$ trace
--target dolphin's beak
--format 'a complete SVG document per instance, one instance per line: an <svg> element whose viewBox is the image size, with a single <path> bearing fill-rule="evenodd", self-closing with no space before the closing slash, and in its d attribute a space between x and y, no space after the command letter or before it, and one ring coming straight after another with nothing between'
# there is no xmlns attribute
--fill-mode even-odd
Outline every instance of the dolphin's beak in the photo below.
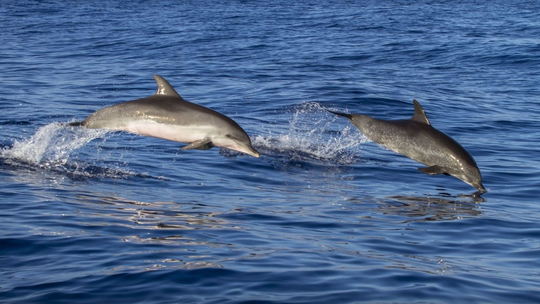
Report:
<svg viewBox="0 0 540 304"><path fill-rule="evenodd" d="M482 193L486 193L487 191L483 185L482 184L482 183L477 184L479 185L475 185L475 188L479 190Z"/></svg>
<svg viewBox="0 0 540 304"><path fill-rule="evenodd" d="M260 157L260 153L252 147L250 142L248 142L241 140L237 139L233 139L234 144L225 146L227 148L240 152L250 155L254 157Z"/></svg>
<svg viewBox="0 0 540 304"><path fill-rule="evenodd" d="M256 150L250 145L249 146L245 146L245 150L240 152L243 152L250 155L258 158L259 156L260 158L260 153Z"/></svg>
<svg viewBox="0 0 540 304"><path fill-rule="evenodd" d="M476 181L471 183L467 182L467 183L478 190L478 193L483 194L481 193L486 193L487 191L483 185L481 181Z"/></svg>

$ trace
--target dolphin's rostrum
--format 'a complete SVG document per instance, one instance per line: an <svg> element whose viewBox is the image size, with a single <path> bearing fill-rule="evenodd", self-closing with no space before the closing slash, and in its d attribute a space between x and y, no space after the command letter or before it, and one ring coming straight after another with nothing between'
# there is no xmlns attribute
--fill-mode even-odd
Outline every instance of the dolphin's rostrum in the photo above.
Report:
<svg viewBox="0 0 540 304"><path fill-rule="evenodd" d="M404 155L427 166L418 169L429 175L444 174L453 176L476 188L481 193L487 192L482 183L481 174L473 157L456 141L440 131L432 127L422 107L417 101L413 99L414 107L414 114L411 119L401 120L381 120L360 114L351 114L329 111L337 115L346 117L364 134L373 141L393 151Z"/></svg>
<svg viewBox="0 0 540 304"><path fill-rule="evenodd" d="M163 77L155 75L154 78L158 86L157 92L151 96L103 108L93 113L81 122L73 123L69 125L83 127L126 131L137 134L165 139L173 141L190 143L181 150L198 149L205 150L216 146L238 151L257 157L261 155L251 146L251 140L243 129L233 120L222 114L210 109L184 100Z"/></svg>

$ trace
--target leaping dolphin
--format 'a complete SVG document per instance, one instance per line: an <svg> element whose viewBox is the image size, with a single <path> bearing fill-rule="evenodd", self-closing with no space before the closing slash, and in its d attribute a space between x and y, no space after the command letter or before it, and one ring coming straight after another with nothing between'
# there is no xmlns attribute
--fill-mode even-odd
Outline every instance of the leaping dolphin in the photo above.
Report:
<svg viewBox="0 0 540 304"><path fill-rule="evenodd" d="M473 157L457 142L442 132L432 127L422 107L417 101L413 99L414 107L414 114L411 119L399 120L381 120L360 114L351 114L329 111L334 114L348 118L360 131L373 141L393 151L404 155L427 166L418 168L421 172L432 175L444 174L453 176L476 188L481 193L487 192L482 183L481 174Z"/></svg>
<svg viewBox="0 0 540 304"><path fill-rule="evenodd" d="M252 147L250 139L244 130L233 120L222 114L210 109L184 100L162 76L154 75L158 88L154 95L140 99L130 101L103 108L93 113L81 122L70 123L70 125L83 127L125 131L141 135L154 137L190 144L183 147L182 150L196 149L205 150L217 146L245 153L258 158L260 153Z"/></svg>

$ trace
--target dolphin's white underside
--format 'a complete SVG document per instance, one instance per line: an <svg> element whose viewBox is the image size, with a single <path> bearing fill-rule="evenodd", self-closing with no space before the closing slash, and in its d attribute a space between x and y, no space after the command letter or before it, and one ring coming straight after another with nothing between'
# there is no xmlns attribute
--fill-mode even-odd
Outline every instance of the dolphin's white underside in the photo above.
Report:
<svg viewBox="0 0 540 304"><path fill-rule="evenodd" d="M196 125L177 125L160 123L152 120L134 120L124 119L126 120L104 121L100 121L99 126L93 127L118 131L124 131L140 135L154 137L184 143L191 143L206 138L210 141L213 145L234 150L252 155L258 158L258 155L241 143L225 136L226 135L216 131L215 126L206 124Z"/></svg>
<svg viewBox="0 0 540 304"><path fill-rule="evenodd" d="M145 136L149 136L174 141L185 143L190 143L205 137L209 137L211 138L217 135L213 126L209 125L179 125L165 124L150 120L126 120L124 121L112 121L109 123L102 122L100 128L115 130L124 131Z"/></svg>

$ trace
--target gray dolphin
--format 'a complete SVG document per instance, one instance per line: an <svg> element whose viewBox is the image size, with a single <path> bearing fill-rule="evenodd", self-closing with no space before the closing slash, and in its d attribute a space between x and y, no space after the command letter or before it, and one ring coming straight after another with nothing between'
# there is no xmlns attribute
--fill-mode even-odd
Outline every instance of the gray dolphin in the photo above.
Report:
<svg viewBox="0 0 540 304"><path fill-rule="evenodd" d="M94 112L83 121L69 124L73 126L80 126L88 128L94 128L125 131L141 135L155 137L179 142L190 143L181 150L197 149L204 150L217 146L245 153L257 157L261 155L252 147L250 139L244 130L234 121L228 117L213 110L184 100L162 76L153 75L158 87L157 92L151 96L106 107Z"/></svg>
<svg viewBox="0 0 540 304"><path fill-rule="evenodd" d="M441 174L451 175L478 189L481 194L487 191L482 184L481 174L473 157L456 141L440 131L432 127L422 107L417 101L413 99L414 107L414 114L411 119L399 120L381 120L360 114L351 114L329 111L337 115L346 117L364 134L373 141L393 151L404 155L427 166L418 168L421 172L432 175Z"/></svg>

